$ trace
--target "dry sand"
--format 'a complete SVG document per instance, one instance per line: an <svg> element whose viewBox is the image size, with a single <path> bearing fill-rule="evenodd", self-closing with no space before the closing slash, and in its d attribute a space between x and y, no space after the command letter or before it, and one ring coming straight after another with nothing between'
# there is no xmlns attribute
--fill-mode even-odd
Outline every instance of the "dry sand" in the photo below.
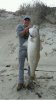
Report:
<svg viewBox="0 0 56 100"><path fill-rule="evenodd" d="M39 98L44 99L56 99L56 25L52 24L46 22L41 25L40 28L40 33L43 49L41 51L41 55L40 60L38 66L36 70L36 78L34 86L34 89L30 90L26 89L22 89L21 91L17 92L16 89L17 82L18 76L18 49L19 45L18 40L16 37L16 26L19 20L17 16L17 18L15 17L10 17L12 16L4 18L0 17L0 99L41 99ZM27 81L27 70L23 71L25 72L25 81ZM27 67L27 60L25 63L25 67Z"/></svg>

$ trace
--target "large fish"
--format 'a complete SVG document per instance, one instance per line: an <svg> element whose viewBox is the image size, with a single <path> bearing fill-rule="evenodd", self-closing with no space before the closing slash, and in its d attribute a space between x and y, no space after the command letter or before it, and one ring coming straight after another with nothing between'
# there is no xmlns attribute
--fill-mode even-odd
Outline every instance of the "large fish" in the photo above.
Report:
<svg viewBox="0 0 56 100"><path fill-rule="evenodd" d="M28 63L30 67L30 78L33 79L35 78L35 71L37 67L40 57L40 41L39 28L38 26L34 25L33 27L29 29L29 33L28 44Z"/></svg>

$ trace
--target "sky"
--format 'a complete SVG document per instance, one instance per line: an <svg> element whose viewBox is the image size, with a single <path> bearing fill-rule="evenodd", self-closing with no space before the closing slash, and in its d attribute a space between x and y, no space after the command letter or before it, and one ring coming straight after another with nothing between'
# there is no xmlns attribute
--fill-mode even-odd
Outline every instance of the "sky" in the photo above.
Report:
<svg viewBox="0 0 56 100"><path fill-rule="evenodd" d="M56 7L56 0L0 0L0 9L6 9L8 11L13 11L13 12L19 9L21 7L19 6L25 3L28 4L30 3L31 4L35 1L41 1L48 6L52 7Z"/></svg>

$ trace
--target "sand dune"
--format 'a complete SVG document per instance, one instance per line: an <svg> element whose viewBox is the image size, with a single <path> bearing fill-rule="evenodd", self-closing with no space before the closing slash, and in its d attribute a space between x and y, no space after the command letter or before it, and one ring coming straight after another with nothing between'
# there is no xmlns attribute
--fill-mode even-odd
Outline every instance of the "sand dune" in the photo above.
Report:
<svg viewBox="0 0 56 100"><path fill-rule="evenodd" d="M26 89L20 90L22 91L17 92L16 89L18 74L18 46L19 48L18 38L16 38L16 26L20 19L17 17L11 17L11 14L9 18L8 16L5 18L0 17L0 99L40 99L38 98L45 99L56 99L56 24L51 24L47 22L43 23L40 27L40 35L42 43L43 50L42 48L41 53L41 55L40 60L38 66L38 68L36 70L36 79L34 85L34 89L30 90ZM25 70L25 81L27 81L27 70ZM27 68L27 60L25 63L25 68Z"/></svg>

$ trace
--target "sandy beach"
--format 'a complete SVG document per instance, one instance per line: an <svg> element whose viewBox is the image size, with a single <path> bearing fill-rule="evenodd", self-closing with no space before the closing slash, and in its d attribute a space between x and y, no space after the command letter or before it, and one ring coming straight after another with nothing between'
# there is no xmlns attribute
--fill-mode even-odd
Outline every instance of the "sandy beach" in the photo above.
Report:
<svg viewBox="0 0 56 100"><path fill-rule="evenodd" d="M17 23L18 23L20 18L13 16L9 15L11 16L4 18L6 17L0 17L0 99L27 99L25 100L30 99L56 99L56 24L51 24L48 22L43 22L40 27L40 32L39 30L42 46L43 47L42 50L40 52L40 60L38 66L36 70L36 78L34 86L34 89L30 90L32 89L27 90L29 89L23 89L20 91L18 93L16 89L18 77L18 50L19 46L18 39L16 36L16 29ZM27 81L27 71L28 70L24 70L24 73L25 81ZM25 66L23 66L27 69L27 61L25 61Z"/></svg>

